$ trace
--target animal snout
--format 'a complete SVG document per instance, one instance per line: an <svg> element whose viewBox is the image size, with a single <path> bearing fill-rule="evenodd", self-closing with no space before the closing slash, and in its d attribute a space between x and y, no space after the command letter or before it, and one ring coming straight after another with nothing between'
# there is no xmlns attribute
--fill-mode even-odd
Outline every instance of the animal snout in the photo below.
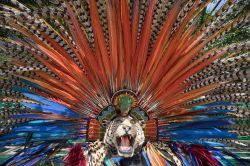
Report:
<svg viewBox="0 0 250 166"><path fill-rule="evenodd" d="M130 126L129 126L123 126L124 131L127 132L132 129L131 128Z"/></svg>

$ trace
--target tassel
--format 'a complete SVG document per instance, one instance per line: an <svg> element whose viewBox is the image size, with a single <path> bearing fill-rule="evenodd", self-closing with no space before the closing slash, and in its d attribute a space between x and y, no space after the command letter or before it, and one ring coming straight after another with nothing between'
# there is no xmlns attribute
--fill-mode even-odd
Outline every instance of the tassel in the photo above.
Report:
<svg viewBox="0 0 250 166"><path fill-rule="evenodd" d="M70 151L63 159L64 162L66 166L87 166L87 162L82 149L81 144L76 144Z"/></svg>
<svg viewBox="0 0 250 166"><path fill-rule="evenodd" d="M207 165L214 166L221 166L221 164L213 157L212 156L212 155L208 150L203 147L199 145L192 145L191 150L191 152L196 159L199 166L203 166Z"/></svg>

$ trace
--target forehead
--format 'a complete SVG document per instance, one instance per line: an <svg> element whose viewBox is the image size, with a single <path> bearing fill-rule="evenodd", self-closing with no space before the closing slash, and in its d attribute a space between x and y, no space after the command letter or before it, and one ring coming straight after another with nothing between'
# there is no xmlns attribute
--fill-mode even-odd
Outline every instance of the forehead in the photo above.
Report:
<svg viewBox="0 0 250 166"><path fill-rule="evenodd" d="M132 120L133 118L129 116L123 117L120 116L120 117L115 118L114 121L119 120L125 121L126 120Z"/></svg>

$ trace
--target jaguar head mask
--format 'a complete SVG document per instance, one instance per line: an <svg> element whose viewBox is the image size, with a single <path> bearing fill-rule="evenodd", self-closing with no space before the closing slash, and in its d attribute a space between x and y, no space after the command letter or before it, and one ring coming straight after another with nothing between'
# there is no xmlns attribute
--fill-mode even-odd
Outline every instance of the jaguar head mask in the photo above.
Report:
<svg viewBox="0 0 250 166"><path fill-rule="evenodd" d="M111 147L116 149L119 156L126 157L131 157L137 152L141 149L145 141L145 137L143 129L143 123L140 121L136 120L130 116L122 117L124 116L119 116L112 120L108 126L105 133L104 140L103 140L105 144Z"/></svg>

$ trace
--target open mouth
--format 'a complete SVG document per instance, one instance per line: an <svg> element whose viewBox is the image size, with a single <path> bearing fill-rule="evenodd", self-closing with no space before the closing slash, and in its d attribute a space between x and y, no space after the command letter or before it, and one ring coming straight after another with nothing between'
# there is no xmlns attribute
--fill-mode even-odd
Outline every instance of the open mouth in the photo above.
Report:
<svg viewBox="0 0 250 166"><path fill-rule="evenodd" d="M116 138L119 152L122 153L132 153L132 151L133 139L131 135L124 135L120 137L118 137Z"/></svg>

